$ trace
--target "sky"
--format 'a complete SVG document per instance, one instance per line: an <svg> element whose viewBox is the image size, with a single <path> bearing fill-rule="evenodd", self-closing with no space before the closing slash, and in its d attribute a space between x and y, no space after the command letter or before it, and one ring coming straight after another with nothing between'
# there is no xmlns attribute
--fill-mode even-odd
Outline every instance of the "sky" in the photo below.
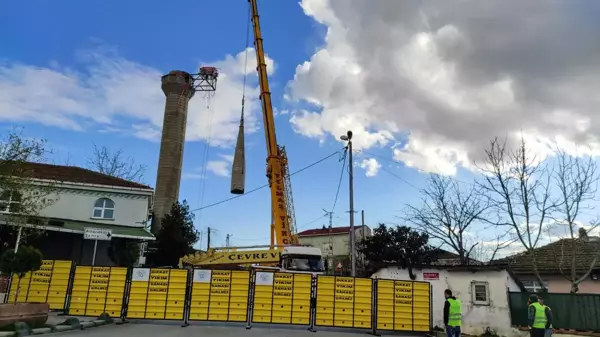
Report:
<svg viewBox="0 0 600 337"><path fill-rule="evenodd" d="M287 147L292 173L341 150L344 145L339 136L353 130L355 210L365 210L365 224L398 223L405 204L417 204L428 173L437 173L468 183L478 176L473 163L483 160L483 150L493 136L505 137L511 145L522 136L543 156L553 156L549 149L554 143L567 150L584 147L591 156L600 154L600 95L600 20L600 3L582 0L480 1L312 0L290 1L261 0L259 10L272 94L278 143ZM19 126L27 136L46 139L52 152L47 159L53 163L85 166L95 144L123 152L148 168L143 182L154 187L165 97L160 88L160 76L174 69L196 72L200 66L216 66L221 74L214 97L198 93L190 102L180 196L196 211L195 226L205 234L208 227L214 228L212 241L222 245L229 233L234 246L269 243L270 204L268 188L210 207L229 197L229 177L246 77L246 125L247 191L265 184L266 151L252 43L246 44L248 12L246 1L221 0L183 1L170 8L157 0L145 1L143 7L134 2L65 0L60 2L24 1L5 3L0 14L0 127L5 130ZM324 210L333 211L333 226L349 224L348 176L345 172L338 192L342 163L338 154L292 177L294 201L298 231L328 225Z"/></svg>

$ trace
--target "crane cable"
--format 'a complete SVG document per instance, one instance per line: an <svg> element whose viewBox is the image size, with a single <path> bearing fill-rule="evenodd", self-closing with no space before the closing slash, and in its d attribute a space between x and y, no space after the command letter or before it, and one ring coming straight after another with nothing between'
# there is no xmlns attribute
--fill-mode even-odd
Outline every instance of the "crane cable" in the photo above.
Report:
<svg viewBox="0 0 600 337"><path fill-rule="evenodd" d="M212 119L214 110L210 108L209 112L208 133L205 149L203 167L202 165L201 178L202 180L198 198L197 209L200 211L198 215L198 221L199 223L202 216L201 210L204 209L203 204L205 192L206 182L206 175L209 151L210 146L211 134ZM247 23L246 28L246 38L244 51L245 53L244 70L242 94L242 103L241 112L240 125L243 125L244 119L244 113L246 89L248 61L249 32L250 22L250 7L248 7Z"/></svg>
<svg viewBox="0 0 600 337"><path fill-rule="evenodd" d="M250 13L251 15L250 3L248 6L247 22L246 29L245 59L244 62L244 72L243 81L242 96L241 111L240 126L243 126L244 120L245 101L246 89L247 76L248 72L247 70L248 66L248 52L250 40L250 24L251 18Z"/></svg>
<svg viewBox="0 0 600 337"><path fill-rule="evenodd" d="M267 184L260 186L249 191L243 194L237 195L208 205L191 210L190 212L194 212L219 205L224 203L241 197L252 193L260 190L269 186L268 182ZM340 153L342 151L338 150L327 156L300 169L296 171L291 173L290 176L292 176L302 172Z"/></svg>

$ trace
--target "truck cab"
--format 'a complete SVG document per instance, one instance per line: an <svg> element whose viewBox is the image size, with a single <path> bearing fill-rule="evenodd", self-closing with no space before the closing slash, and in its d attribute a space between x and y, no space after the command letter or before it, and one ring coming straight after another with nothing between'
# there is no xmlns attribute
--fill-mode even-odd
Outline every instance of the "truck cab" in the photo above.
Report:
<svg viewBox="0 0 600 337"><path fill-rule="evenodd" d="M281 263L280 261L281 271L301 273L322 274L324 273L324 265L320 250L319 248L303 246L291 246L289 247L284 247L281 252Z"/></svg>

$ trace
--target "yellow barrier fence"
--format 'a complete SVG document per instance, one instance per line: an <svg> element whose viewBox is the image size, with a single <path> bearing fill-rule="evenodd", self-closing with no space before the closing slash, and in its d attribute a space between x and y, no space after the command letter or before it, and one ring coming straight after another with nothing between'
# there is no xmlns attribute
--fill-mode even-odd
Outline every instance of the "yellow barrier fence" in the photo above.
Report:
<svg viewBox="0 0 600 337"><path fill-rule="evenodd" d="M14 303L16 295L16 303L30 302L48 303L51 310L65 310L67 292L69 283L72 265L72 261L50 260L43 260L41 268L37 271L28 273L20 279L13 274L7 303Z"/></svg>
<svg viewBox="0 0 600 337"><path fill-rule="evenodd" d="M103 313L107 313L112 317L121 317L127 276L127 268L121 267L104 267L76 266L70 302L68 309L68 314L76 316L93 316L97 317Z"/></svg>
<svg viewBox="0 0 600 337"><path fill-rule="evenodd" d="M317 280L316 299L316 318L315 325L320 326L339 327L368 328L372 328L372 298L373 280L364 278L341 277L329 276L318 276Z"/></svg>
<svg viewBox="0 0 600 337"><path fill-rule="evenodd" d="M249 292L250 272L246 271L237 271L205 270L199 269L194 271L192 283L192 287L189 319L201 321L215 321L246 322L248 305Z"/></svg>
<svg viewBox="0 0 600 337"><path fill-rule="evenodd" d="M407 331L421 331L425 332L431 330L430 289L430 284L425 282L382 280L377 280L377 329L384 330Z"/></svg>
<svg viewBox="0 0 600 337"><path fill-rule="evenodd" d="M312 276L309 274L302 274L275 272L257 272L256 274L254 290L252 322L263 323L295 324L306 325L310 325L310 309Z"/></svg>
<svg viewBox="0 0 600 337"><path fill-rule="evenodd" d="M126 318L145 319L183 320L184 316L188 271L184 269L134 268L132 272L132 279L130 288L127 312Z"/></svg>

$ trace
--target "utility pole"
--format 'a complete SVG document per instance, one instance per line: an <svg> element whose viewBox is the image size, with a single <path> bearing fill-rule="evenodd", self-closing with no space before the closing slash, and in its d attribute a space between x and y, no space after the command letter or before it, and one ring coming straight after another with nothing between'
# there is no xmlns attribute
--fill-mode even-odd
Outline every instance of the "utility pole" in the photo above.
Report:
<svg viewBox="0 0 600 337"><path fill-rule="evenodd" d="M364 210L361 210L361 221L362 227L361 225L362 236L362 240L364 243L365 237L365 231L366 233L365 223ZM364 270L365 262L365 258L364 254L361 254L361 261L363 270Z"/></svg>
<svg viewBox="0 0 600 337"><path fill-rule="evenodd" d="M233 234L227 234L226 237L226 247L229 248L230 246L230 239L232 235Z"/></svg>
<svg viewBox="0 0 600 337"><path fill-rule="evenodd" d="M207 252L210 248L211 238L211 229L212 228L208 227L207 232Z"/></svg>
<svg viewBox="0 0 600 337"><path fill-rule="evenodd" d="M352 277L355 277L356 273L355 248L354 218L354 202L353 179L353 164L352 141L352 131L348 130L346 135L342 135L340 139L348 142L349 168L349 187L350 227L350 246L351 274Z"/></svg>
<svg viewBox="0 0 600 337"><path fill-rule="evenodd" d="M333 269L333 248L332 225L332 221L333 211L328 211L324 209L322 210L326 213L324 215L329 217L329 235L328 239L329 243L328 242L329 247L328 256L328 268L329 270Z"/></svg>

